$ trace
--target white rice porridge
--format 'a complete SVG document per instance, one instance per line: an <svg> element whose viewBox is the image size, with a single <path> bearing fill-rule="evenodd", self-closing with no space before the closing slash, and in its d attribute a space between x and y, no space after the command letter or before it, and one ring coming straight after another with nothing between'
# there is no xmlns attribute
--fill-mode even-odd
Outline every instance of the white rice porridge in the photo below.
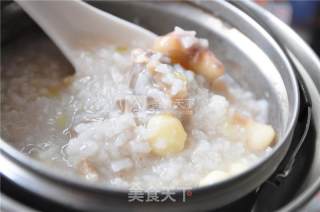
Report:
<svg viewBox="0 0 320 212"><path fill-rule="evenodd" d="M244 171L270 152L275 135L270 126L266 124L268 115L268 102L264 99L257 99L252 92L242 89L227 73L210 81L204 73L185 69L183 64L174 63L172 58L161 51L137 49L133 50L126 47L106 45L78 52L78 67L76 73L72 74L72 68L48 39L43 37L35 39L26 38L7 49L3 55L2 68L1 134L9 142L23 152L57 170L63 170L63 174L81 178L90 182L120 188L161 189L173 189L188 188L214 183ZM207 49L208 44L206 40L196 39L193 33L176 29L174 35L180 38L184 49L193 48L196 44L201 49ZM271 134L271 137L262 148L259 139Z"/></svg>

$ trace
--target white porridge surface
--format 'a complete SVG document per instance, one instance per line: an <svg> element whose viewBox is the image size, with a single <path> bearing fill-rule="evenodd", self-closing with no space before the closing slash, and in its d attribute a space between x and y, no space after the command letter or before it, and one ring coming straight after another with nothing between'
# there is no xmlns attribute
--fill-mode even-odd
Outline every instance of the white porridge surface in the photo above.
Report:
<svg viewBox="0 0 320 212"><path fill-rule="evenodd" d="M212 77L204 72L186 69L197 66L176 63L176 58L157 50L131 49L127 47L107 45L77 52L78 58L76 73L50 41L44 37L26 37L21 41L7 48L2 57L1 126L1 134L7 141L26 154L57 170L63 170L63 174L106 186L113 186L118 188L169 189L189 188L214 183L240 173L259 161L273 148L270 142L261 147L262 137L275 134L268 124L268 102L264 99L257 99L253 93L240 87L238 83L228 75L228 70L222 75ZM177 28L173 35L179 38L183 49L195 48L208 51L208 41L194 37L195 32L186 32Z"/></svg>

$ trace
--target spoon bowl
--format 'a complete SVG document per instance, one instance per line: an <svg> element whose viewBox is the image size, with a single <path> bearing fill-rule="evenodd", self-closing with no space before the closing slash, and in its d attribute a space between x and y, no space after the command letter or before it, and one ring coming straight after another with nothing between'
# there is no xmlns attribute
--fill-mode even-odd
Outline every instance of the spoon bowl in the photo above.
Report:
<svg viewBox="0 0 320 212"><path fill-rule="evenodd" d="M45 32L55 43L62 52L74 67L76 66L75 58L76 59L75 51L91 44L110 43L114 45L136 47L146 47L151 45L156 37L155 34L145 29L94 7L80 0L56 1L15 0L32 18Z"/></svg>

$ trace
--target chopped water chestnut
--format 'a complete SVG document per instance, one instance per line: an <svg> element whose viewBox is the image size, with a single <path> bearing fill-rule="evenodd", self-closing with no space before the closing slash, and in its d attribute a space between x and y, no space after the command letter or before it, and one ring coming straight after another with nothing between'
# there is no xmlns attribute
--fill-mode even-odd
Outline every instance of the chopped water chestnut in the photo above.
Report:
<svg viewBox="0 0 320 212"><path fill-rule="evenodd" d="M195 37L196 33L193 31L185 31L180 28L175 28L175 31L157 39L155 42L153 49L169 57L172 61L172 63L177 63L185 68L190 70L205 77L209 82L212 82L224 74L224 69L223 65L208 48L208 44L207 40L201 39Z"/></svg>
<svg viewBox="0 0 320 212"><path fill-rule="evenodd" d="M259 151L263 151L270 147L275 139L276 134L274 130L271 125L260 123L247 116L241 114L237 112L230 115L225 124L223 125L222 130L223 134L230 139L243 142L246 144L250 151L256 152Z"/></svg>
<svg viewBox="0 0 320 212"><path fill-rule="evenodd" d="M187 64L186 58L188 57L187 52L186 53L179 37L175 35L171 34L169 37L169 35L161 37L161 38L156 40L154 44L153 49L154 51L159 52L167 56L171 59L172 63L177 63L183 65L183 66Z"/></svg>
<svg viewBox="0 0 320 212"><path fill-rule="evenodd" d="M271 145L274 140L276 135L274 129L269 125L259 123L254 121L250 121L247 126L248 132L248 139L247 144L250 149L254 151L260 151L264 150Z"/></svg>
<svg viewBox="0 0 320 212"><path fill-rule="evenodd" d="M199 184L200 186L204 186L219 182L226 179L228 176L228 174L226 172L218 170L211 172L202 179L201 179Z"/></svg>
<svg viewBox="0 0 320 212"><path fill-rule="evenodd" d="M236 162L232 164L231 165L229 168L229 173L233 175L235 175L243 172L248 168L247 165L241 162Z"/></svg>
<svg viewBox="0 0 320 212"><path fill-rule="evenodd" d="M156 115L151 118L148 122L147 126L149 135L148 136L148 141L151 147L153 153L157 155L164 156L172 154L177 153L183 150L187 137L187 133L186 133L182 124L179 120L171 115L167 114L161 115Z"/></svg>
<svg viewBox="0 0 320 212"><path fill-rule="evenodd" d="M212 82L224 74L224 68L222 64L214 55L211 51L207 50L199 50L194 56L191 60L190 65L190 69L196 71L194 72L203 76L210 82Z"/></svg>

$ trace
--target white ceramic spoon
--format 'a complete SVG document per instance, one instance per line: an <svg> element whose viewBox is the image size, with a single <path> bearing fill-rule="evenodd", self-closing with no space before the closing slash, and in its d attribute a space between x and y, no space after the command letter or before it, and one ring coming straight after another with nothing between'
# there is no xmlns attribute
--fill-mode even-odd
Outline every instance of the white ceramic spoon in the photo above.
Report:
<svg viewBox="0 0 320 212"><path fill-rule="evenodd" d="M156 35L149 31L98 9L86 3L79 0L69 0L65 1L53 0L44 1L34 0L16 0L17 3L25 10L56 44L71 63L76 69L76 58L75 51L85 44L94 43L98 44L100 42L123 46L138 46L145 47L150 46L153 41L156 37Z"/></svg>

